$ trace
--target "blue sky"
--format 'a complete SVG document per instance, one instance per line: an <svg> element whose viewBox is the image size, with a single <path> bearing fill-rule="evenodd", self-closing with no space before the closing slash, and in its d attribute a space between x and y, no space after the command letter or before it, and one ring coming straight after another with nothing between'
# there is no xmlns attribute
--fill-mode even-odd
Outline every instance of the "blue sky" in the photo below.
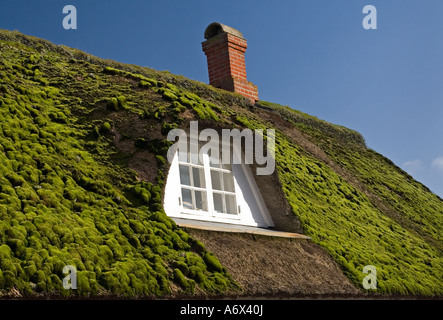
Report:
<svg viewBox="0 0 443 320"><path fill-rule="evenodd" d="M192 0L132 1L116 0L99 1L87 0L0 0L0 28L18 31L82 50L100 57L165 70L204 82L208 82L206 58L201 49L204 30L209 23L217 21L240 30L248 41L246 60L248 79L258 86L260 99L287 105L330 122L346 126L362 133L369 147L386 156L443 198L443 0L335 0L292 0L288 1L232 0L224 1ZM377 30L366 30L362 27L363 7L370 4L377 8ZM71 4L77 8L77 30L65 30L62 25L64 6Z"/></svg>

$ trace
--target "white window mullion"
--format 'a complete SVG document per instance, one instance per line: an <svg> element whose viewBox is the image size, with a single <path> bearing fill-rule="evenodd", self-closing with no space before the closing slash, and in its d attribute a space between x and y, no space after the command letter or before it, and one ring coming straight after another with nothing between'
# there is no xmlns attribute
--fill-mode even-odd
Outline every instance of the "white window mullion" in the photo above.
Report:
<svg viewBox="0 0 443 320"><path fill-rule="evenodd" d="M222 195L222 200L223 214L225 214L227 213L226 200L224 189L224 176L223 171L219 171L220 181L220 185L223 190Z"/></svg>
<svg viewBox="0 0 443 320"><path fill-rule="evenodd" d="M193 169L191 165L187 165L189 174L189 178L191 189L191 195L193 210L197 210L195 195L195 189L192 187L194 187L193 176ZM191 155L190 156L191 158Z"/></svg>
<svg viewBox="0 0 443 320"><path fill-rule="evenodd" d="M207 195L207 205L208 211L211 216L214 216L215 214L214 206L213 202L213 198L212 191L213 193L212 187L212 183L210 171L209 159L209 155L207 154L203 154L203 159L204 173L206 185Z"/></svg>

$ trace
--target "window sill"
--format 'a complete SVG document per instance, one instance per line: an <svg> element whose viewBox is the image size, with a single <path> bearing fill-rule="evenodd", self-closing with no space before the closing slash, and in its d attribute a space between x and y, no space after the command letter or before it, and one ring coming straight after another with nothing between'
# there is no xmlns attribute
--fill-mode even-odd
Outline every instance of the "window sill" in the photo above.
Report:
<svg viewBox="0 0 443 320"><path fill-rule="evenodd" d="M197 220L178 218L172 218L176 224L180 227L185 228L196 229L219 232L223 232L240 233L260 235L273 237L277 237L299 239L310 239L310 237L301 234L282 231L257 227L245 226L243 225L224 223L203 221Z"/></svg>

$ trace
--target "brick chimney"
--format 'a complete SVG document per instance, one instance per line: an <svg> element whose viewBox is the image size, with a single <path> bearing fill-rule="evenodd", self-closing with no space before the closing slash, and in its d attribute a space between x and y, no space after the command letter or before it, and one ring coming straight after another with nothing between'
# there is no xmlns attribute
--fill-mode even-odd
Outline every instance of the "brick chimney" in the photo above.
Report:
<svg viewBox="0 0 443 320"><path fill-rule="evenodd" d="M238 93L248 98L253 102L258 101L258 92L257 87L247 80L246 74L245 57L244 55L247 47L247 41L239 31L223 24L214 22L207 27L204 34L205 41L202 44L203 50L207 57L209 78L209 82L211 86Z"/></svg>

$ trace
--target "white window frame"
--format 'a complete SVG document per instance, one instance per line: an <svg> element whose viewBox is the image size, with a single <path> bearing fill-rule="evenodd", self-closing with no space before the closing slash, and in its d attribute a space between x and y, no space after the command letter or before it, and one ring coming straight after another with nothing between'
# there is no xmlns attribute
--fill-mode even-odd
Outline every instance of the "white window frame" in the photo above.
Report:
<svg viewBox="0 0 443 320"><path fill-rule="evenodd" d="M231 170L227 170L222 168L215 168L210 166L209 154L203 154L203 164L197 164L191 163L190 144L188 140L188 156L189 162L180 161L177 152L174 156L171 165L165 189L165 198L164 207L168 216L172 217L226 223L245 225L249 226L272 227L273 225L272 221L251 172L250 168L243 163L231 165ZM215 193L235 195L236 208L237 214L220 213L214 210L214 205L213 196L214 190L212 187L211 174L211 170L222 172L231 172L234 182L234 192L215 190ZM181 185L179 165L203 168L205 183L205 188L183 185ZM182 187L192 190L204 191L206 194L206 204L207 210L191 209L183 207L182 191ZM246 178L242 181L242 185L247 185L249 189L249 194L252 199L247 199L254 202L256 209L252 211L248 206L248 201L245 199L235 173L238 169L242 171L242 176ZM235 145L232 152L241 155L241 151ZM190 179L193 179L192 175L192 170L190 170ZM259 219L254 219L253 214L255 217L259 216ZM189 181L192 185L192 180Z"/></svg>
<svg viewBox="0 0 443 320"><path fill-rule="evenodd" d="M208 158L208 163L209 167L208 174L210 178L211 183L209 187L211 191L211 197L214 193L221 194L223 198L222 197L223 212L216 211L214 207L213 207L213 215L217 217L225 217L229 219L240 219L241 209L239 204L238 206L236 187L235 179L233 169L230 170L221 168L211 167L209 163L209 159L208 155L203 155ZM232 176L233 182L234 191L232 193L231 191L212 189L212 183L211 170L214 171L224 173L228 173ZM234 214L227 212L226 203L225 199L226 195L233 196L235 197L235 209L236 213ZM212 205L214 206L214 202L212 199ZM219 182L223 185L224 185L224 182ZM222 173L221 177L224 179Z"/></svg>
<svg viewBox="0 0 443 320"><path fill-rule="evenodd" d="M200 164L192 163L190 152L189 152L191 148L188 148L188 156L189 162L181 161L178 156L177 159L178 166L182 165L191 168L195 167L203 169L204 177L205 187L195 187L193 181L194 178L191 170L189 170L190 186L182 184L179 177L179 185L180 189L179 198L180 213L205 217L212 217L225 219L240 220L241 218L240 214L241 210L237 204L237 191L238 186L236 186L235 179L232 168L231 170L227 169L214 167L210 165L210 159L208 154L203 154L201 159L204 163ZM206 210L198 209L190 209L185 207L182 195L182 188L191 190L204 192L206 195ZM234 182L234 191L232 192L221 190L213 189L212 186L211 170L219 172L231 174ZM214 206L213 195L215 193L223 195L223 200L227 193L227 195L235 196L235 203L236 213L232 214L226 213L226 201L221 201L224 208L223 212L216 211ZM195 207L195 192L191 192L193 203Z"/></svg>
<svg viewBox="0 0 443 320"><path fill-rule="evenodd" d="M195 191L205 192L206 196L206 207L208 207L207 198L208 197L207 192L208 192L207 187L196 187L194 182L194 178L192 172L192 168L196 167L203 169L203 172L205 172L205 169L203 165L197 165L189 163L179 161L178 166L184 166L188 167L190 172L189 177L191 185L185 185L180 183L180 187L179 204L183 212L190 214L202 214L209 210L200 209L196 207L193 209L185 208L182 193L182 189L186 189L191 190L192 203L195 207L196 200L195 202ZM206 174L204 174L205 186L207 185L206 178L205 179Z"/></svg>

